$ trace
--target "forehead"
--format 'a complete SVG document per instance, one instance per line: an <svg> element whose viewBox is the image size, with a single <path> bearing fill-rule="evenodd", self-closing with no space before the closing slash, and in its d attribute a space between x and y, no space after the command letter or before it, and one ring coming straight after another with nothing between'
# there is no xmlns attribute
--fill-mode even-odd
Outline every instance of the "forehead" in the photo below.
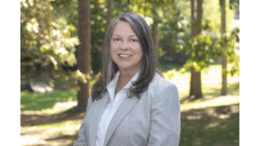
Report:
<svg viewBox="0 0 260 146"><path fill-rule="evenodd" d="M136 35L129 23L124 21L122 21L118 22L115 26L115 27L113 31L113 35L120 35L122 36L127 35L125 36L132 35Z"/></svg>

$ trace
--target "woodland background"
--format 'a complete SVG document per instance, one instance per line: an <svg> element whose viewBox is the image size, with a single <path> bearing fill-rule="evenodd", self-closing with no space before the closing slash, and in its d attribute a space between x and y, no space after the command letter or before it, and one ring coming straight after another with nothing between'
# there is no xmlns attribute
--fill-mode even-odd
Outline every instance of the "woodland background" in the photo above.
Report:
<svg viewBox="0 0 260 146"><path fill-rule="evenodd" d="M82 0L20 0L20 33L21 37L20 54L20 76L21 90L20 97L21 125L20 129L21 145L72 145L77 139L77 133L84 116L88 98L93 85L100 74L103 44L107 27L116 16L129 11L135 12L144 17L148 24L152 33L158 61L158 66L166 79L176 84L179 90L181 104L182 126L180 145L239 145L239 61L240 52L239 17L239 1L235 0L117 0L98 0L94 1Z"/></svg>

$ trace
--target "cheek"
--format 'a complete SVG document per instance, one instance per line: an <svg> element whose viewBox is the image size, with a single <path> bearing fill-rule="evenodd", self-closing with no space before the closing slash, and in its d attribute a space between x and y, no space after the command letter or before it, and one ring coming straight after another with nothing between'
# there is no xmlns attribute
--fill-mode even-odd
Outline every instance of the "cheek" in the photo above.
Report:
<svg viewBox="0 0 260 146"><path fill-rule="evenodd" d="M110 51L111 57L114 53L115 55L116 50L114 45L110 45Z"/></svg>
<svg viewBox="0 0 260 146"><path fill-rule="evenodd" d="M140 60L143 56L143 52L142 48L139 48L136 52L137 55L138 53L138 58L140 58Z"/></svg>

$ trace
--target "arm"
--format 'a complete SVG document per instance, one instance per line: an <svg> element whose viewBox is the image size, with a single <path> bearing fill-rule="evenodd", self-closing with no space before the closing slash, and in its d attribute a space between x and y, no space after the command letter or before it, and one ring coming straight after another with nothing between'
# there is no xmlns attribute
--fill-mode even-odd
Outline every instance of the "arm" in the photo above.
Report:
<svg viewBox="0 0 260 146"><path fill-rule="evenodd" d="M170 84L170 86L166 86L161 90L152 98L151 109L150 114L151 112L151 120L150 133L148 141L148 146L178 146L179 144L180 132L181 123L180 125L180 105L178 92L177 88L174 84Z"/></svg>
<svg viewBox="0 0 260 146"><path fill-rule="evenodd" d="M92 98L91 95L88 99L88 103L86 113L83 120L82 125L80 127L78 134L78 139L75 143L74 146L86 146L87 144L87 142L85 138L85 133L84 135L85 131L84 125L85 121L84 123L87 114L87 110L88 112L93 102L91 98Z"/></svg>

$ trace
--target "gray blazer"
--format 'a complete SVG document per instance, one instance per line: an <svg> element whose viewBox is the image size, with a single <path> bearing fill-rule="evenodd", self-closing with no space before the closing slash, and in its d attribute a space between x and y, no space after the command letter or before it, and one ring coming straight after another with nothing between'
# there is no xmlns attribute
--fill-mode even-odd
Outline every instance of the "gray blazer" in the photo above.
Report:
<svg viewBox="0 0 260 146"><path fill-rule="evenodd" d="M104 144L104 146L179 146L180 130L181 125L180 122L180 105L178 91L175 85L169 82L158 75L155 75L147 90L142 94L140 99L134 97L125 99L119 107L113 117L108 128ZM87 110L83 121L79 131L78 139L74 145L75 146L95 146L96 139L99 122L109 99L108 90L100 100L96 100L93 102L89 97Z"/></svg>

